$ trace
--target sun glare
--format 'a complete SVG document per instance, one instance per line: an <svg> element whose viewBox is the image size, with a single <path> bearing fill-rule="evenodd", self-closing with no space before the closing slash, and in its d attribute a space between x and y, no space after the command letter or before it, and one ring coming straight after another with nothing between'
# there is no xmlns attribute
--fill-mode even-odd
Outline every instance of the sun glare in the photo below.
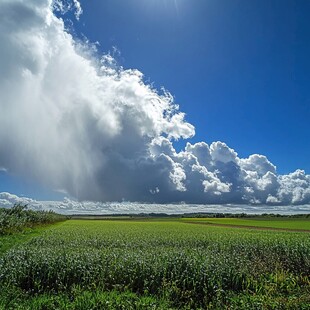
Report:
<svg viewBox="0 0 310 310"><path fill-rule="evenodd" d="M150 0L148 1L144 1L144 5L152 9L157 10L162 10L160 9L167 11L171 14L179 14L179 0Z"/></svg>

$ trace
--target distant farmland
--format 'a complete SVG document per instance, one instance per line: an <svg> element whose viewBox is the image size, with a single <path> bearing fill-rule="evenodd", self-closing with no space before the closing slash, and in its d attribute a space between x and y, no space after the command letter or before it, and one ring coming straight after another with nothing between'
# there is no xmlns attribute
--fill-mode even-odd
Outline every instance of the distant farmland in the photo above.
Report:
<svg viewBox="0 0 310 310"><path fill-rule="evenodd" d="M187 223L193 223L211 225L216 225L226 227L253 228L251 229L269 229L291 231L299 231L310 232L310 219L300 218L295 218L291 219L285 218L269 218L263 217L261 218L257 217L255 218L194 218L184 218L183 221Z"/></svg>

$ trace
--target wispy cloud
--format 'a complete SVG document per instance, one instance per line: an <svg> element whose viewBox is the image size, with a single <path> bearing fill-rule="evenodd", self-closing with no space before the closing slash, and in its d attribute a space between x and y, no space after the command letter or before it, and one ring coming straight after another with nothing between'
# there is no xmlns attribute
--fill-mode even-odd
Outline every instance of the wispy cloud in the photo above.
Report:
<svg viewBox="0 0 310 310"><path fill-rule="evenodd" d="M26 178L32 178L54 189L60 188L71 196L79 200L106 201L136 201L168 203L182 201L189 203L244 203L277 205L310 203L310 176L300 169L288 175L278 175L275 166L263 155L254 154L247 158L239 158L237 152L222 142L188 144L184 150L178 153L173 146L174 139L187 139L195 134L194 126L186 121L185 114L180 111L171 94L164 90L158 91L144 81L142 72L132 69L126 70L118 66L111 54L98 58L94 45L78 42L65 30L63 21L54 14L55 9L65 12L74 7L77 18L83 11L78 1L68 2L44 0L12 0L8 1L0 0L0 108L0 166ZM85 204L74 204L82 209Z"/></svg>

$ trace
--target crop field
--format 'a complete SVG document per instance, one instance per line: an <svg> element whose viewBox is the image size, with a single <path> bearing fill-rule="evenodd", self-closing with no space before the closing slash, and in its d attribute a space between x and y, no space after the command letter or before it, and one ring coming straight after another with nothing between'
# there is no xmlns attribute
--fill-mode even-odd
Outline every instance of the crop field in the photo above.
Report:
<svg viewBox="0 0 310 310"><path fill-rule="evenodd" d="M310 235L306 232L261 230L203 225L195 225L187 223L187 219L163 220L69 220L49 227L24 242L5 250L0 256L0 309L154 309L310 309ZM270 221L269 225L281 225L286 228L287 224L278 220ZM307 229L308 222L297 227Z"/></svg>
<svg viewBox="0 0 310 310"><path fill-rule="evenodd" d="M186 222L216 225L237 226L243 226L257 228L270 228L288 230L301 230L310 233L310 219L299 218L287 219L275 218L267 219L265 217L260 219L256 218L253 219L249 218L189 218L183 218L182 221Z"/></svg>

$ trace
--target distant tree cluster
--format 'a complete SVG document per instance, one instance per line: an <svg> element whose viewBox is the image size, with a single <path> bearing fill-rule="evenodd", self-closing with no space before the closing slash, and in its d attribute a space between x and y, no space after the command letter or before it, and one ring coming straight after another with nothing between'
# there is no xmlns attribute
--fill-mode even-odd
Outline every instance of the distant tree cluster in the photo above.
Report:
<svg viewBox="0 0 310 310"><path fill-rule="evenodd" d="M26 205L19 204L15 204L13 207L8 209L4 208L0 208L0 235L6 235L22 231L26 228L30 228L36 226L47 224L51 224L57 222L65 220L67 217L56 213L52 211L39 211L29 210Z"/></svg>
<svg viewBox="0 0 310 310"><path fill-rule="evenodd" d="M185 217L185 218L189 217L196 218L309 218L310 214L300 214L286 215L269 213L259 214L253 214L239 213L235 214L229 213L192 213L190 214L184 214L180 217Z"/></svg>

